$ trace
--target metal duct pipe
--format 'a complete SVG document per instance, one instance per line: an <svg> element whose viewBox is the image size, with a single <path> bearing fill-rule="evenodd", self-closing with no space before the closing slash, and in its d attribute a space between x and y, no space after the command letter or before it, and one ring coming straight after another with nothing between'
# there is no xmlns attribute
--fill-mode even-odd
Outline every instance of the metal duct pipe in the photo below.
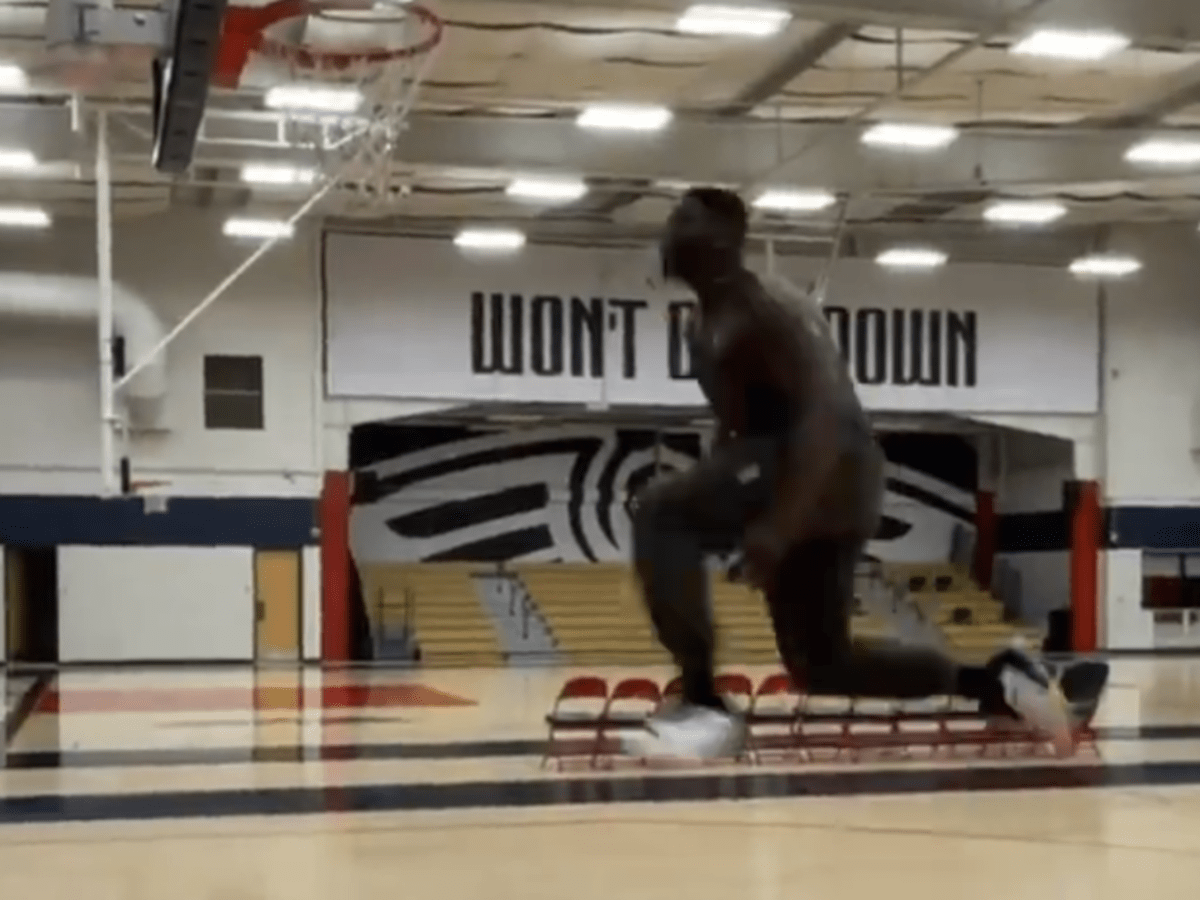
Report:
<svg viewBox="0 0 1200 900"><path fill-rule="evenodd" d="M85 323L99 316L99 284L95 279L73 276L7 272L0 274L0 315L52 321L59 320ZM114 332L124 338L127 366L144 358L162 340L166 330L158 316L144 298L118 283L113 289L113 310ZM166 354L160 353L133 377L121 392L133 425L147 426L159 423L167 390Z"/></svg>

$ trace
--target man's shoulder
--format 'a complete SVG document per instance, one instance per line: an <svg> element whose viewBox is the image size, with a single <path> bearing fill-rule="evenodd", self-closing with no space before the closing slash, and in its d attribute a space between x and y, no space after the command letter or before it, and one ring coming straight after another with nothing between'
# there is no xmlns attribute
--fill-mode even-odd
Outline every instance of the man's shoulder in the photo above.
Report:
<svg viewBox="0 0 1200 900"><path fill-rule="evenodd" d="M819 309L819 305L811 291L800 287L795 283L779 275L771 273L757 275L760 284L765 295L779 304L793 309L809 311Z"/></svg>
<svg viewBox="0 0 1200 900"><path fill-rule="evenodd" d="M801 288L794 283L776 275L764 275L759 277L762 298L767 302L765 312L769 311L767 318L782 324L779 317L799 331L821 335L826 327L825 317L820 304L812 291Z"/></svg>

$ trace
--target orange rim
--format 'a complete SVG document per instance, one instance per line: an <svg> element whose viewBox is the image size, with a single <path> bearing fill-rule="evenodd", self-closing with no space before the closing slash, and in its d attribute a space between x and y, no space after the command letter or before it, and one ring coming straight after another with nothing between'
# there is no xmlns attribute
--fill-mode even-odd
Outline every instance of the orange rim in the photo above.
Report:
<svg viewBox="0 0 1200 900"><path fill-rule="evenodd" d="M260 30L252 39L250 49L272 58L306 69L321 69L344 70L360 64L382 64L411 58L428 53L441 42L445 27L443 20L427 7L417 3L405 4L405 11L415 15L430 32L422 40L406 47L391 49L383 48L354 51L320 51L307 44L287 44L267 36ZM278 16L274 21L319 13L326 10L341 8L346 5L326 0L281 0L271 5Z"/></svg>

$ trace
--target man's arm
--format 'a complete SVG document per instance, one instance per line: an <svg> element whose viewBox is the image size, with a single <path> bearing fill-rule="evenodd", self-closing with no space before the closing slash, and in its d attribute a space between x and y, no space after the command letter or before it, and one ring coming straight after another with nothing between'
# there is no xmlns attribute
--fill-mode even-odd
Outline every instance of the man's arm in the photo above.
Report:
<svg viewBox="0 0 1200 900"><path fill-rule="evenodd" d="M823 381L821 372L812 361L802 360L798 371L795 351L772 341L755 341L742 339L729 357L728 374L743 373L741 377L720 378L721 386L729 386L732 397L744 397L747 377L778 385L790 385L794 393L789 397L788 410L781 412L780 446L782 475L775 488L775 503L747 529L746 546L754 567L769 570L760 574L769 576L785 546L803 535L815 512L828 478L838 461L838 414L832 391ZM789 421L787 413L797 409L804 410L799 421Z"/></svg>
<svg viewBox="0 0 1200 900"><path fill-rule="evenodd" d="M814 513L829 475L837 464L838 454L837 433L838 422L833 405L825 398L815 398L807 413L793 429L785 447L786 459L774 505L748 529L753 539L768 542L770 551L802 536Z"/></svg>

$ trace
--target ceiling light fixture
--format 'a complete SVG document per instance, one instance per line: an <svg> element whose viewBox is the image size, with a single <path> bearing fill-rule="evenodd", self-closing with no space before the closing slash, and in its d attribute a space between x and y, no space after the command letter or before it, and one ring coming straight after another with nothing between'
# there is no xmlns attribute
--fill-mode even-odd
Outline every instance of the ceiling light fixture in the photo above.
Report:
<svg viewBox="0 0 1200 900"><path fill-rule="evenodd" d="M23 150L0 149L0 169L9 170L29 170L37 167L38 162L33 153Z"/></svg>
<svg viewBox="0 0 1200 900"><path fill-rule="evenodd" d="M1078 277L1097 278L1101 279L1126 277L1135 273L1142 268L1141 262L1131 256L1119 254L1093 254L1076 259L1070 264L1069 271Z"/></svg>
<svg viewBox="0 0 1200 900"><path fill-rule="evenodd" d="M519 230L499 228L465 228L458 233L454 240L455 245L461 249L494 252L514 252L524 247L526 240L525 234Z"/></svg>
<svg viewBox="0 0 1200 900"><path fill-rule="evenodd" d="M958 135L958 130L951 126L924 124L880 123L873 126L863 133L862 140L865 145L918 151L942 149L954 141Z"/></svg>
<svg viewBox="0 0 1200 900"><path fill-rule="evenodd" d="M227 237L254 239L288 238L292 236L294 229L291 224L283 220L276 220L245 218L230 218L224 223L223 232Z"/></svg>
<svg viewBox="0 0 1200 900"><path fill-rule="evenodd" d="M1127 48L1131 42L1127 36L1111 31L1077 31L1061 29L1041 29L1030 34L1009 49L1015 54L1075 61L1095 61L1103 59Z"/></svg>
<svg viewBox="0 0 1200 900"><path fill-rule="evenodd" d="M253 184L274 185L307 185L312 184L316 176L315 170L284 165L262 164L248 164L242 167L240 174L242 181Z"/></svg>
<svg viewBox="0 0 1200 900"><path fill-rule="evenodd" d="M677 31L687 34L714 36L749 37L768 37L778 34L791 20L792 14L785 9L758 7L697 4L686 9L676 23Z"/></svg>
<svg viewBox="0 0 1200 900"><path fill-rule="evenodd" d="M27 81L25 72L20 67L10 64L0 64L0 88L9 89L21 88L25 86Z"/></svg>
<svg viewBox="0 0 1200 900"><path fill-rule="evenodd" d="M944 265L947 261L947 254L937 249L917 247L896 247L882 252L877 256L876 261L879 265L890 268L905 269L932 269Z"/></svg>
<svg viewBox="0 0 1200 900"><path fill-rule="evenodd" d="M47 228L51 223L51 218L45 210L37 207L13 206L0 206L0 227L29 228Z"/></svg>
<svg viewBox="0 0 1200 900"><path fill-rule="evenodd" d="M507 186L506 193L510 198L522 200L554 202L570 202L578 200L585 196L589 190L584 180L574 179L534 178L516 178Z"/></svg>
<svg viewBox="0 0 1200 900"><path fill-rule="evenodd" d="M1124 156L1127 161L1135 163L1170 166L1182 166L1200 164L1200 141L1176 139L1149 139L1131 147Z"/></svg>
<svg viewBox="0 0 1200 900"><path fill-rule="evenodd" d="M757 209L773 212L791 212L796 213L820 211L833 205L837 199L834 194L823 191L809 191L786 189L766 190L755 199L752 205Z"/></svg>
<svg viewBox="0 0 1200 900"><path fill-rule="evenodd" d="M264 104L270 109L282 109L314 113L341 114L350 114L358 109L364 99L358 89L321 86L305 84L279 86L269 89L264 96Z"/></svg>
<svg viewBox="0 0 1200 900"><path fill-rule="evenodd" d="M998 224L1023 225L1045 225L1066 215L1067 209L1064 204L1053 201L1001 201L990 205L983 211L983 216L986 221Z"/></svg>
<svg viewBox="0 0 1200 900"><path fill-rule="evenodd" d="M672 111L663 106L621 104L597 104L585 108L578 116L576 122L579 127L595 130L649 132L660 131L668 125L673 116Z"/></svg>

